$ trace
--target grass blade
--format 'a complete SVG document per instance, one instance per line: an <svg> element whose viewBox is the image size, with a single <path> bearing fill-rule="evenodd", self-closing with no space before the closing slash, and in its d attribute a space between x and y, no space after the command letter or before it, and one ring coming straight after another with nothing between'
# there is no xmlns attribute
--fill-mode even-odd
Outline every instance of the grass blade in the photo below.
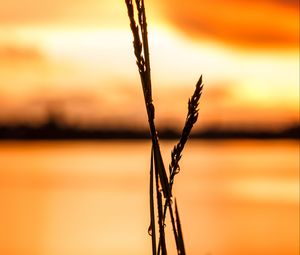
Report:
<svg viewBox="0 0 300 255"><path fill-rule="evenodd" d="M177 236L178 240L177 238L178 248L178 255L185 255L186 253L185 254L185 249L184 244L182 231L179 215L177 204L177 202L175 199L175 210L176 222L178 235Z"/></svg>

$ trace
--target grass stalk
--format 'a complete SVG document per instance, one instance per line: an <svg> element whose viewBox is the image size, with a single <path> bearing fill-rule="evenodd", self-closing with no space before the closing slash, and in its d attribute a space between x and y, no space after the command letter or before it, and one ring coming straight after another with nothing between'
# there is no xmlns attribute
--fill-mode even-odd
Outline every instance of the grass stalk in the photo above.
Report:
<svg viewBox="0 0 300 255"><path fill-rule="evenodd" d="M155 219L154 200L154 184L153 163L154 159L153 154L153 145L151 148L151 153L150 172L150 189L149 194L150 192L150 225L148 231L148 232L151 236L152 242L152 255L156 255L156 238Z"/></svg>
<svg viewBox="0 0 300 255"><path fill-rule="evenodd" d="M161 247L162 255L167 255L166 243L165 238L165 226L163 220L163 210L162 197L159 186L159 178L157 170L156 172L156 186L157 202L158 216L159 234L160 232L159 238L161 245ZM159 254L159 251L158 252Z"/></svg>
<svg viewBox="0 0 300 255"><path fill-rule="evenodd" d="M195 91L188 104L188 113L181 137L179 141L175 146L171 154L171 162L169 166L169 178L166 172L160 148L158 135L155 124L155 109L152 98L152 92L151 75L149 51L148 36L146 16L144 0L135 0L138 20L138 25L135 19L133 0L125 0L127 8L130 25L133 36L133 44L134 52L142 86L152 142L150 169L150 186L149 190L150 196L150 225L148 231L152 238L152 255L158 254L167 255L167 250L165 236L165 220L168 207L169 211L178 255L185 255L182 233L177 203L175 205L175 213L173 212L172 201L172 189L175 175L180 172L179 161L182 156L182 152L193 126L197 120L198 116L198 105L202 92L203 85L201 76L196 86ZM159 242L156 247L155 206L154 195L156 192L156 202L159 232Z"/></svg>
<svg viewBox="0 0 300 255"><path fill-rule="evenodd" d="M174 147L171 153L171 162L169 166L170 176L169 186L170 190L170 194L172 194L172 190L175 176L180 172L179 162L182 156L182 152L187 141L193 126L196 122L198 118L198 109L199 101L201 97L203 88L202 77L201 75L198 81L194 92L192 96L188 102L188 111L184 127L179 141ZM177 250L180 251L180 246L178 242L177 243L178 238L178 234L176 230L174 218L172 208L172 201L166 200L164 206L163 220L165 221L167 210L169 208L170 215L175 239L176 243ZM160 241L158 245L160 251Z"/></svg>
<svg viewBox="0 0 300 255"><path fill-rule="evenodd" d="M136 58L136 62L138 67L143 90L145 103L147 112L149 125L154 151L154 162L157 170L159 174L160 180L162 186L164 197L170 199L168 179L166 172L161 154L157 133L154 120L155 116L155 109L152 100L151 84L150 65L148 46L147 31L147 23L142 21L146 18L144 5L144 1L136 1L137 4L138 14L141 26L141 31L143 38L143 44L140 39L139 28L135 21L134 14L134 10L132 0L125 0L127 6L128 14L130 21L130 25L132 32L134 40L133 41L134 51ZM147 61L144 61L146 57Z"/></svg>

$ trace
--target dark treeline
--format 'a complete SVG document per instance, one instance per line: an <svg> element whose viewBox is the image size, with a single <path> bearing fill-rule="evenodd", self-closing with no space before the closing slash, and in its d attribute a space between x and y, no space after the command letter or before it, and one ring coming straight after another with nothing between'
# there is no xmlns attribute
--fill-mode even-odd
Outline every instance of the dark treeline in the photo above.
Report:
<svg viewBox="0 0 300 255"><path fill-rule="evenodd" d="M0 125L0 140L7 140L11 139L16 140L54 140L93 139L146 139L150 138L149 130L138 130L122 128L108 128L88 129L84 129L76 127L61 126L54 121L50 121L41 126L35 127L28 125ZM285 129L276 131L258 130L252 129L254 130L236 129L238 128L230 129L231 128L226 129L210 128L205 130L192 132L191 138L206 139L299 139L300 129L300 124L288 127ZM180 137L180 133L170 129L162 129L159 135L160 138L165 139L177 139Z"/></svg>

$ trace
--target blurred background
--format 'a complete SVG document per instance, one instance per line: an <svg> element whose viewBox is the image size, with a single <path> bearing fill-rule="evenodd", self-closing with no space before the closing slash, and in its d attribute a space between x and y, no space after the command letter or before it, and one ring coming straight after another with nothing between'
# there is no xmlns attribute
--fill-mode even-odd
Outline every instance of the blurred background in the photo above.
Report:
<svg viewBox="0 0 300 255"><path fill-rule="evenodd" d="M146 235L149 221L148 208L148 175L150 148L146 114L138 73L132 48L132 37L124 1L79 0L63 1L0 0L0 255L89 254L150 254L150 238ZM170 160L170 152L184 123L187 110L187 100L192 94L198 78L202 73L205 86L200 103L199 119L182 159L182 172L178 177L175 187L180 209L188 254L248 254L263 255L287 254L296 255L299 251L299 22L299 1L259 0L206 0L166 1L146 0L152 72L153 91L157 126L163 139L161 143L166 165Z"/></svg>

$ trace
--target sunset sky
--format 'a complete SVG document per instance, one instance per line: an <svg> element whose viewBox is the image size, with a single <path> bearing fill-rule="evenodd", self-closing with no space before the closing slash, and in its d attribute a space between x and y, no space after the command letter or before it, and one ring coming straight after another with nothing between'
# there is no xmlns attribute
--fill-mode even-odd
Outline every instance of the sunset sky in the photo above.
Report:
<svg viewBox="0 0 300 255"><path fill-rule="evenodd" d="M184 1L174 0L148 0L146 4L148 21L153 85L153 94L158 124L163 126L170 125L181 126L185 117L188 98L192 93L199 76L203 74L205 87L200 107L200 121L197 127L218 126L232 126L276 128L299 122L299 3L295 0L251 0L188 0ZM27 0L0 1L0 123L42 123L47 119L49 111L59 115L66 124L94 127L115 125L128 127L146 126L146 116L138 74L132 49L132 39L124 0L68 0L64 1L52 0L37 1Z"/></svg>

